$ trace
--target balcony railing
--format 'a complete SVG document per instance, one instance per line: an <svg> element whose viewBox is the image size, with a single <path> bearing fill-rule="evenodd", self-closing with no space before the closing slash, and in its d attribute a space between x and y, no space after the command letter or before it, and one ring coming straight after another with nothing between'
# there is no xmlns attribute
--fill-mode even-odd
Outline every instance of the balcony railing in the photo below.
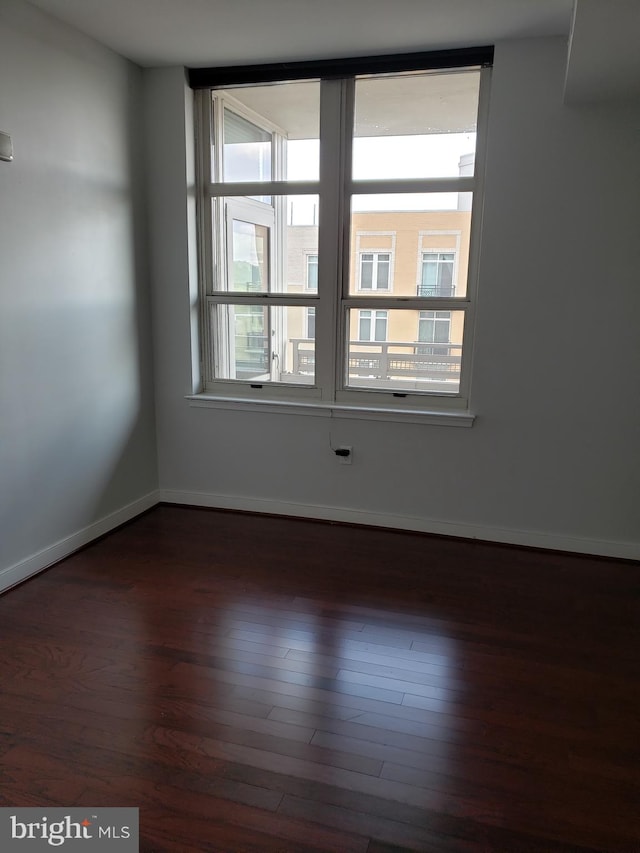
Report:
<svg viewBox="0 0 640 853"><path fill-rule="evenodd" d="M240 379L250 379L269 371L269 340L266 336L259 334L247 334L245 335L236 335L236 347L235 354L236 376Z"/></svg>
<svg viewBox="0 0 640 853"><path fill-rule="evenodd" d="M418 283L417 296L422 297L450 298L455 296L455 285L429 285Z"/></svg>
<svg viewBox="0 0 640 853"><path fill-rule="evenodd" d="M371 342L349 341L349 376L353 379L364 378L377 381L402 380L459 382L461 357L462 348L461 344L421 342ZM314 341L309 339L292 339L293 351L293 374L313 374L315 369L315 356Z"/></svg>

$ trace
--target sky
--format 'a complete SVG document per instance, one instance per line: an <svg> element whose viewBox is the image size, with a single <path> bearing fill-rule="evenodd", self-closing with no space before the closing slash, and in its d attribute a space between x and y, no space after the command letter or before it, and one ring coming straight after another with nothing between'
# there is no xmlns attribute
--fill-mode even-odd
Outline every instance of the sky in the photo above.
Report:
<svg viewBox="0 0 640 853"><path fill-rule="evenodd" d="M459 164L461 156L475 152L476 134L472 132L461 133L358 137L353 140L353 175L355 180L416 179L455 177L460 175ZM271 149L270 142L258 140L225 145L225 179L234 181L253 180L269 180L271 176ZM458 205L458 193L387 194L381 193L374 195L353 195L352 200L352 211L431 210L455 210ZM294 139L287 141L287 179L293 181L317 181L319 176L319 139ZM296 225L317 224L318 196L289 196L289 221Z"/></svg>
<svg viewBox="0 0 640 853"><path fill-rule="evenodd" d="M460 156L475 152L476 133L355 138L353 154L353 174L355 180L458 177ZM352 211L424 210L457 209L458 193L436 193L432 194L381 194L352 197ZM287 149L288 165L288 180L318 180L318 140L289 140ZM294 206L292 223L297 224L313 224L313 212L318 198L297 196L292 202Z"/></svg>

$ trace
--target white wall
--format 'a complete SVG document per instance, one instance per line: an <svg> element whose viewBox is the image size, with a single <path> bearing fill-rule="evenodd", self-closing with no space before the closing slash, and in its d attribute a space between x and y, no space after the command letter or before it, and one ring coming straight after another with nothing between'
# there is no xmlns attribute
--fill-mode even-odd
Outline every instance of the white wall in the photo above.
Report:
<svg viewBox="0 0 640 853"><path fill-rule="evenodd" d="M155 500L157 483L148 287L140 139L141 72L135 66L19 0L0 0L0 129L13 137L15 162L0 162L0 588L7 586L56 559Z"/></svg>
<svg viewBox="0 0 640 853"><path fill-rule="evenodd" d="M635 190L640 185L639 104L568 108L562 104L566 49L563 38L507 42L497 45L492 93L482 259L472 402L477 421L471 429L225 411L190 407L184 397L191 389L189 333L193 296L188 271L189 168L184 156L184 139L190 140L188 99L181 70L145 71L152 186L157 416L161 495L170 500L362 521L597 553L640 557L640 526L638 522L640 406L637 369L640 362L640 208ZM329 449L329 440L354 446L353 466L340 466Z"/></svg>

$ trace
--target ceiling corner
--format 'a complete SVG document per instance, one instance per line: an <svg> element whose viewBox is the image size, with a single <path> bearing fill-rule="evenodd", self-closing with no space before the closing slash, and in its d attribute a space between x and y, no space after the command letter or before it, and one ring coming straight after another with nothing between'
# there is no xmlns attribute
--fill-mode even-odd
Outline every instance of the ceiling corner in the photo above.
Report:
<svg viewBox="0 0 640 853"><path fill-rule="evenodd" d="M568 53L564 100L569 105L640 98L640 2L636 0L609 0L605 3L600 0L575 0Z"/></svg>

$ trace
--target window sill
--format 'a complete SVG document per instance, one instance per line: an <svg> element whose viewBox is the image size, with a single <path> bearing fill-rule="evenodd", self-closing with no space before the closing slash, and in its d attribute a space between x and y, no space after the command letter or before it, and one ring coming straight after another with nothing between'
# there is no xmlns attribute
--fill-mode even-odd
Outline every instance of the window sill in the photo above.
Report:
<svg viewBox="0 0 640 853"><path fill-rule="evenodd" d="M210 408L228 410L284 414L320 417L413 423L469 428L473 426L476 416L466 411L447 411L355 406L334 403L277 401L215 396L204 394L186 396L190 406L201 408Z"/></svg>

